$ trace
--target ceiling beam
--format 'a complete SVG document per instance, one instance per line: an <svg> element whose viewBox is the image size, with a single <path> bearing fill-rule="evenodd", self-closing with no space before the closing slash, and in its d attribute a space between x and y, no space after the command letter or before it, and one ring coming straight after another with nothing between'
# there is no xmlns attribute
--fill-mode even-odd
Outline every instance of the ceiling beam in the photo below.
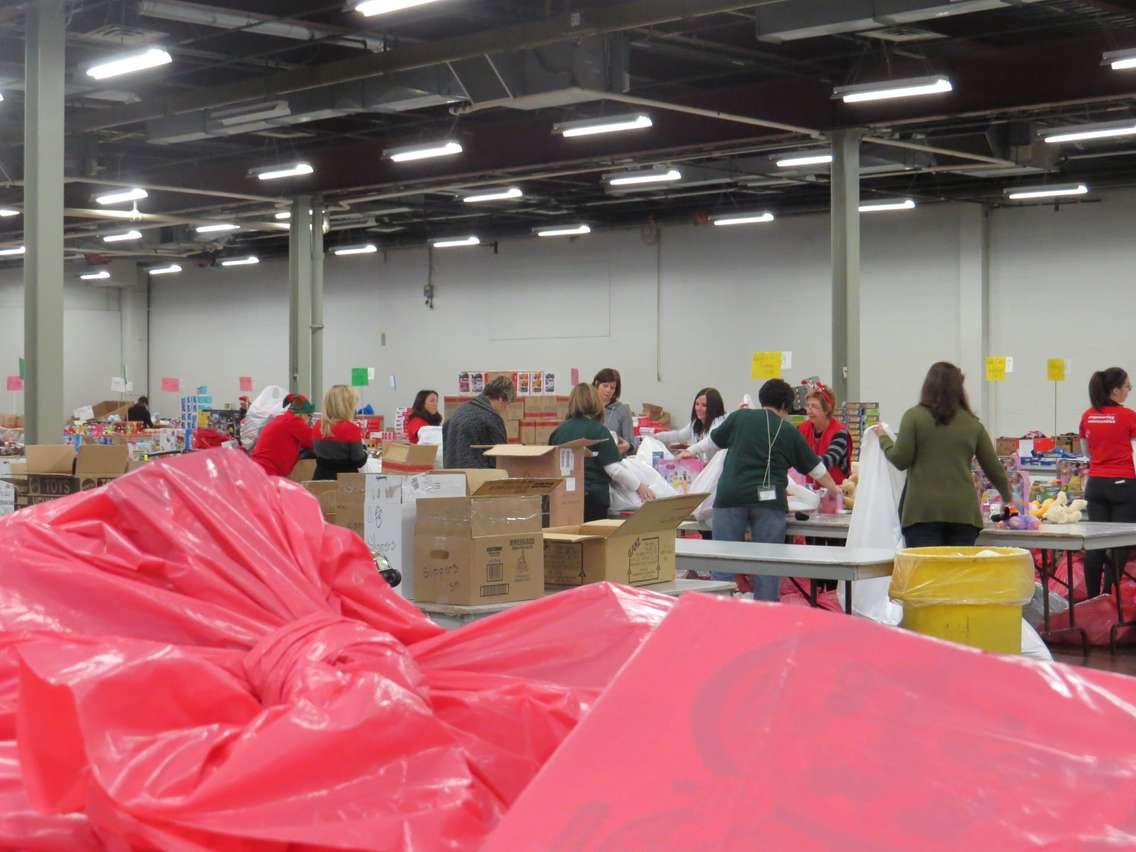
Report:
<svg viewBox="0 0 1136 852"><path fill-rule="evenodd" d="M229 105L462 60L497 52L505 47L514 50L540 47L568 40L575 40L757 6L759 0L638 0L562 14L543 22L522 24L401 47L385 53L366 55L206 89L93 113L71 123L74 132L92 132L164 117Z"/></svg>

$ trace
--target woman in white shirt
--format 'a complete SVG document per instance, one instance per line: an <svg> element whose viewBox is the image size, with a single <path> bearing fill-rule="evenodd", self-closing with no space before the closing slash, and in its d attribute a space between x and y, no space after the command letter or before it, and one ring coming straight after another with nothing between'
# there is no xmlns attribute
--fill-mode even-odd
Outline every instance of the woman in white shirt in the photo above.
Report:
<svg viewBox="0 0 1136 852"><path fill-rule="evenodd" d="M690 423L683 429L659 433L655 437L667 446L684 445L688 448L680 454L679 458L698 458L707 463L718 450L708 440L711 430L723 423L726 416L723 399L719 391L713 387L701 389L696 395L692 409Z"/></svg>

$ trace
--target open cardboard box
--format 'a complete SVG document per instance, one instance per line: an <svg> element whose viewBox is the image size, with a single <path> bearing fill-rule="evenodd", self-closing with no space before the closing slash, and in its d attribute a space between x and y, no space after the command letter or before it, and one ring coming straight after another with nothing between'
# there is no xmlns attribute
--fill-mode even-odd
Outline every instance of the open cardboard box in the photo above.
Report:
<svg viewBox="0 0 1136 852"><path fill-rule="evenodd" d="M71 444L30 445L25 447L28 503L33 505L78 492L97 488L126 473L129 465L129 454L126 446L84 444L76 457Z"/></svg>
<svg viewBox="0 0 1136 852"><path fill-rule="evenodd" d="M547 529L544 536L545 580L548 586L577 586L595 582L607 581L628 585L645 585L670 582L675 579L675 544L677 529L706 498L707 494L692 494L649 503L625 520L604 520L576 526Z"/></svg>
<svg viewBox="0 0 1136 852"><path fill-rule="evenodd" d="M469 605L520 601L538 598L544 594L544 553L541 525L542 499L560 484L560 479L499 479L485 482L472 496L418 500L415 532L414 599L424 602Z"/></svg>
<svg viewBox="0 0 1136 852"><path fill-rule="evenodd" d="M484 455L495 460L498 470L505 471L512 478L561 478L561 484L548 496L548 505L544 513L544 526L557 527L583 524L584 515L584 464L592 447L602 443L594 440L581 439L556 446L497 445L487 448Z"/></svg>
<svg viewBox="0 0 1136 852"><path fill-rule="evenodd" d="M410 474L427 472L433 470L436 462L438 449L437 445L413 444L402 442L388 442L383 444L383 472L393 474Z"/></svg>

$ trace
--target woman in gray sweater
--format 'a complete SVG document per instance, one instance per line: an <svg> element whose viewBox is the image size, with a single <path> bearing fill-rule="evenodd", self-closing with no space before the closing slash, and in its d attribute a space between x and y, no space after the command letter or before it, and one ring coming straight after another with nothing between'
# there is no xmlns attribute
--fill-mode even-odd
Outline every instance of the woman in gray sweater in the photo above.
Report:
<svg viewBox="0 0 1136 852"><path fill-rule="evenodd" d="M605 427L617 436L617 447L621 453L626 454L638 449L639 441L634 434L631 412L628 406L620 401L622 387L620 372L611 368L606 368L599 371L594 378L593 383L604 411L603 422Z"/></svg>

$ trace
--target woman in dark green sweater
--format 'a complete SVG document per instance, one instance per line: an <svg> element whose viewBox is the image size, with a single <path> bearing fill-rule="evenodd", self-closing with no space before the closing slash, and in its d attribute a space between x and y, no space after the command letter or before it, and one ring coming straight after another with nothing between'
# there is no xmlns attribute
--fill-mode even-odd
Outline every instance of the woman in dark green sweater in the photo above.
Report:
<svg viewBox="0 0 1136 852"><path fill-rule="evenodd" d="M923 385L920 404L904 413L896 441L892 441L881 426L873 427L888 460L898 469L909 472L901 506L901 522L907 547L952 546L974 546L984 523L971 472L971 464L975 457L1006 503L1011 502L1011 491L1007 475L998 458L988 433L970 408L964 387L964 376L957 366L940 361L932 366Z"/></svg>

